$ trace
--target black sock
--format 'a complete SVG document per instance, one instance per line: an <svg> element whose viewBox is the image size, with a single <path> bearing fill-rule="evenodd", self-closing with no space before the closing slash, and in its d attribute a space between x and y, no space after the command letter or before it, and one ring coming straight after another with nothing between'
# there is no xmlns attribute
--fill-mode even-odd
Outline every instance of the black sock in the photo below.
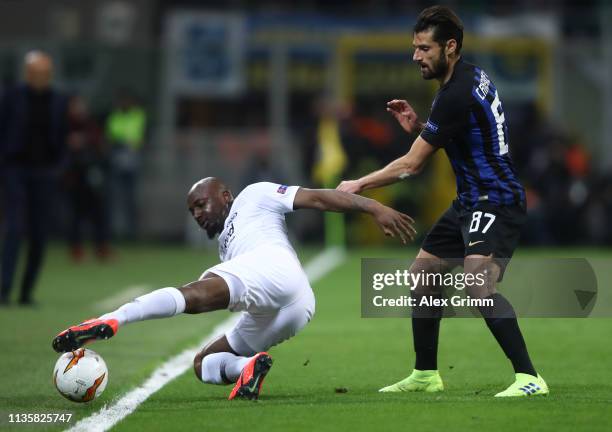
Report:
<svg viewBox="0 0 612 432"><path fill-rule="evenodd" d="M418 370L437 370L437 357L439 332L442 313L442 307L436 306L416 306L412 308L413 314L412 321L413 341L416 358L414 368ZM432 295L433 298L439 298L439 295ZM417 297L417 300L421 297Z"/></svg>
<svg viewBox="0 0 612 432"><path fill-rule="evenodd" d="M415 364L414 368L418 370L437 370L437 359L438 339L440 324L440 318L418 318L412 317L413 338L414 348L416 356Z"/></svg>
<svg viewBox="0 0 612 432"><path fill-rule="evenodd" d="M528 353L514 310L508 300L500 294L497 293L485 298L493 300L494 306L483 306L479 308L489 329L506 355L511 360L515 373L522 373L537 376Z"/></svg>

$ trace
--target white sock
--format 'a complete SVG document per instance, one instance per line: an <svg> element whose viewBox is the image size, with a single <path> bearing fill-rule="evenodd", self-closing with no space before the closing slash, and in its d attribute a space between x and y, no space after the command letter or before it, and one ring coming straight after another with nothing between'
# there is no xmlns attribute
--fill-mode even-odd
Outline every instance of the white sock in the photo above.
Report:
<svg viewBox="0 0 612 432"><path fill-rule="evenodd" d="M183 295L178 289L171 287L161 288L139 297L129 303L125 304L114 311L101 316L100 319L116 319L120 325L150 319L171 317L184 312L186 303Z"/></svg>
<svg viewBox="0 0 612 432"><path fill-rule="evenodd" d="M226 378L231 382L235 382L246 365L253 357L247 357L237 356L231 353L225 352L216 353L210 354L204 357L202 363L202 381L206 383L217 384L226 384L222 377L222 371L224 371Z"/></svg>

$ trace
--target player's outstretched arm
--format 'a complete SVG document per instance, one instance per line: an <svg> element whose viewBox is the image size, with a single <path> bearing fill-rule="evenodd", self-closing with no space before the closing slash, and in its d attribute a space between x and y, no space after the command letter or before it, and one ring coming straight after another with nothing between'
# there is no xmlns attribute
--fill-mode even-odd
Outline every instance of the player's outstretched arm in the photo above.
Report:
<svg viewBox="0 0 612 432"><path fill-rule="evenodd" d="M416 232L413 225L414 221L411 217L381 204L375 200L345 192L329 189L314 189L300 188L295 195L293 207L295 210L305 208L326 211L343 212L356 211L370 214L375 220L385 235L393 237L399 237L403 243L414 239Z"/></svg>
<svg viewBox="0 0 612 432"><path fill-rule="evenodd" d="M393 161L383 168L373 172L357 180L342 181L336 190L352 193L359 193L365 190L388 185L417 174L423 169L426 161L437 149L419 136L415 140L407 154Z"/></svg>

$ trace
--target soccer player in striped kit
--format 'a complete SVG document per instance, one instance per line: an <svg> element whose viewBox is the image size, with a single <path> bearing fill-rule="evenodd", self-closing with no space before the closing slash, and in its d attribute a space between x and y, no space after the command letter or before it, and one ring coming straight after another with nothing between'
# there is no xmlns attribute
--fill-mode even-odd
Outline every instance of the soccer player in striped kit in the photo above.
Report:
<svg viewBox="0 0 612 432"><path fill-rule="evenodd" d="M338 186L339 190L354 193L391 184L419 173L430 156L439 149L444 149L456 175L457 197L427 235L410 271L432 273L447 272L460 263L466 273L484 273L488 275L486 283L481 286L474 284L467 287L468 296L493 300L493 306L479 308L489 329L512 364L515 372L515 382L495 397L513 397L548 394L548 387L531 362L513 307L494 287L501 278L506 265L518 243L521 226L525 219L525 191L516 176L509 153L507 126L497 89L484 71L461 58L463 24L453 11L444 6L432 6L421 13L414 28L413 59L419 66L423 80L436 79L440 84L427 123L421 123L411 106L403 99L388 102L387 109L408 133L419 132L408 153L381 169L356 180L344 181ZM444 389L437 365L437 355L439 328L443 310L438 306L413 307L412 329L416 358L414 370L408 378L380 390L384 392L418 391L437 392ZM420 285L412 292L413 297L441 296L439 288Z"/></svg>

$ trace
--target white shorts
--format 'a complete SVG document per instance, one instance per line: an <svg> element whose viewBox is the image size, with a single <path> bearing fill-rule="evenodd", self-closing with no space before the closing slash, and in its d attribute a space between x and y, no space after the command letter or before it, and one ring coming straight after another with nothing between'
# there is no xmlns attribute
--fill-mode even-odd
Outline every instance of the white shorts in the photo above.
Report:
<svg viewBox="0 0 612 432"><path fill-rule="evenodd" d="M230 301L227 309L234 312L242 311L242 315L235 327L226 334L229 344L236 353L247 356L263 351L297 334L313 317L315 310L315 299L307 278L296 256L290 251L280 246L266 246L241 255L208 269L202 276L203 278L212 273L222 277L226 282L230 291Z"/></svg>

